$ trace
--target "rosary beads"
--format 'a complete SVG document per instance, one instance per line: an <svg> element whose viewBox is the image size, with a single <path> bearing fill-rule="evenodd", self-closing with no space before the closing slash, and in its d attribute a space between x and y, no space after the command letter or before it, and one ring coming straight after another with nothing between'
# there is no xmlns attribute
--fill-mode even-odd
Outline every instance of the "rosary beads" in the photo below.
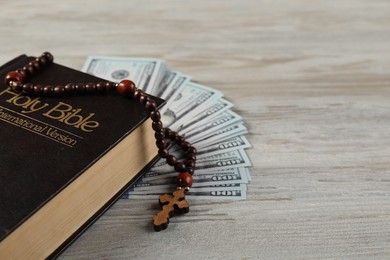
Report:
<svg viewBox="0 0 390 260"><path fill-rule="evenodd" d="M161 119L161 115L157 107L157 103L152 98L136 87L136 85L131 80L123 80L118 83L111 82L83 83L69 83L65 85L43 85L26 82L26 80L38 73L46 67L53 63L53 55L48 52L44 53L27 64L24 67L8 73L5 78L5 82L13 91L27 95L47 97L61 97L77 95L98 94L108 94L116 91L121 95L125 97L137 100L144 106L152 121L152 127L155 132L156 145L158 149L158 153L160 157L164 158L169 165L174 167L175 171L179 173L176 182L177 189L172 196L167 194L160 196L159 200L162 210L153 218L154 230L159 231L165 229L169 222L169 218L175 213L186 213L190 210L188 204L185 198L185 194L192 185L196 159L197 149L176 132L168 128L164 128ZM179 161L176 156L170 154L168 148L171 144L175 144L181 149L185 156L183 161Z"/></svg>

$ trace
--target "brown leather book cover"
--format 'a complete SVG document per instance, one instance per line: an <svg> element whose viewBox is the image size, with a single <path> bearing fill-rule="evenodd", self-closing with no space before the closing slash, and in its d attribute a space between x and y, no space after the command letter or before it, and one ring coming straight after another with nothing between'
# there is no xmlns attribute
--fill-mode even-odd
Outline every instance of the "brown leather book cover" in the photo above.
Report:
<svg viewBox="0 0 390 260"><path fill-rule="evenodd" d="M22 55L0 67L0 143L0 246L16 230L48 203L86 172L93 165L113 149L149 118L144 108L138 101L121 97L115 94L75 96L59 98L30 97L12 92L2 81L8 72L22 67L34 58ZM29 82L44 85L64 85L70 82L77 83L83 83L105 81L94 76L75 70L54 63L30 78ZM115 192L115 196L106 199L101 208L59 246L51 255L60 252L62 248L88 226L92 221L130 186L143 171L131 173L127 182L121 189ZM138 142L154 144L154 138L147 136L143 137L140 131L141 137L146 139ZM135 153L143 153L135 146L129 154L129 158ZM146 156L142 165L146 167L151 160L150 156ZM155 98L159 106L163 104L162 100ZM152 128L150 124L145 126Z"/></svg>

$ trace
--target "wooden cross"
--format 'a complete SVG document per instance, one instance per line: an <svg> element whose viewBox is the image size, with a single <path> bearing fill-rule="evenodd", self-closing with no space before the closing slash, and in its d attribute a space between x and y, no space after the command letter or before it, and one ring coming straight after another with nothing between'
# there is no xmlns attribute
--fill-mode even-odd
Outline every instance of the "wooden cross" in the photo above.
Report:
<svg viewBox="0 0 390 260"><path fill-rule="evenodd" d="M169 223L169 217L172 217L174 213L189 213L189 205L185 198L185 188L181 188L173 192L173 196L166 194L160 196L159 199L160 206L162 206L162 210L153 218L153 222L155 231L160 231L166 229Z"/></svg>

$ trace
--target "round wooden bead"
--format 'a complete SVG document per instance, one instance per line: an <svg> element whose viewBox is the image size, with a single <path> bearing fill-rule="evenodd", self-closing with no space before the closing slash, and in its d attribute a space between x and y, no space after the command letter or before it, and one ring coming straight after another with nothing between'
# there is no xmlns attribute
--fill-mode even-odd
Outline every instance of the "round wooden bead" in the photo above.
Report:
<svg viewBox="0 0 390 260"><path fill-rule="evenodd" d="M160 131L163 127L162 122L160 121L154 121L153 123L152 121L152 126L153 130L158 131Z"/></svg>
<svg viewBox="0 0 390 260"><path fill-rule="evenodd" d="M193 178L192 175L187 172L182 172L177 178L176 183L177 187L192 187L193 182Z"/></svg>
<svg viewBox="0 0 390 260"><path fill-rule="evenodd" d="M184 172L186 169L186 167L183 162L177 162L174 166L175 170L178 172Z"/></svg>
<svg viewBox="0 0 390 260"><path fill-rule="evenodd" d="M46 57L42 56L38 57L37 59L40 63L43 67L44 66L47 65L47 61Z"/></svg>
<svg viewBox="0 0 390 260"><path fill-rule="evenodd" d="M117 89L118 93L122 95L122 96L129 97L133 95L136 88L135 84L133 81L129 80L123 80L118 84Z"/></svg>
<svg viewBox="0 0 390 260"><path fill-rule="evenodd" d="M180 145L183 151L187 151L191 146L191 144L189 142L185 141L181 142L181 145Z"/></svg>
<svg viewBox="0 0 390 260"><path fill-rule="evenodd" d="M17 71L23 78L23 79L27 77L27 75L25 71L21 69L18 69Z"/></svg>
<svg viewBox="0 0 390 260"><path fill-rule="evenodd" d="M189 161L190 160L196 161L196 154L190 153L188 153L186 157Z"/></svg>
<svg viewBox="0 0 390 260"><path fill-rule="evenodd" d="M106 82L98 82L96 85L96 89L98 93L102 93L106 92Z"/></svg>
<svg viewBox="0 0 390 260"><path fill-rule="evenodd" d="M39 96L43 94L43 89L44 89L42 85L35 85L34 88L34 92L33 90L34 95Z"/></svg>
<svg viewBox="0 0 390 260"><path fill-rule="evenodd" d="M48 52L45 52L41 55L46 58L47 62L48 63L52 63L54 59L54 58L52 54Z"/></svg>
<svg viewBox="0 0 390 260"><path fill-rule="evenodd" d="M165 136L164 131L160 130L161 131L156 131L154 135L156 140L161 140L165 138Z"/></svg>
<svg viewBox="0 0 390 260"><path fill-rule="evenodd" d="M18 93L22 92L23 88L23 83L20 81L16 81L15 83L14 81L11 87L12 90Z"/></svg>
<svg viewBox="0 0 390 260"><path fill-rule="evenodd" d="M33 93L34 87L35 86L31 83L27 83L23 85L23 93L29 94Z"/></svg>
<svg viewBox="0 0 390 260"><path fill-rule="evenodd" d="M154 112L152 111L155 111L157 109L157 105L155 101L149 98L146 102L145 105L146 110Z"/></svg>
<svg viewBox="0 0 390 260"><path fill-rule="evenodd" d="M161 115L159 111L157 110L153 111L151 111L150 116L150 118L154 121L160 121L161 117Z"/></svg>
<svg viewBox="0 0 390 260"><path fill-rule="evenodd" d="M194 168L192 167L187 167L187 172L192 175L194 174Z"/></svg>
<svg viewBox="0 0 390 260"><path fill-rule="evenodd" d="M112 92L116 90L115 83L111 82L107 82L106 85L106 92Z"/></svg>
<svg viewBox="0 0 390 260"><path fill-rule="evenodd" d="M23 82L23 77L19 72L15 71L12 71L10 72L6 75L5 80L6 85L10 85L9 84L11 81L16 82L18 81Z"/></svg>
<svg viewBox="0 0 390 260"><path fill-rule="evenodd" d="M177 162L177 158L173 155L169 155L166 159L167 162L170 166L174 166Z"/></svg>
<svg viewBox="0 0 390 260"><path fill-rule="evenodd" d="M86 91L85 84L81 83L79 83L75 85L75 92L78 94L85 94L85 89Z"/></svg>
<svg viewBox="0 0 390 260"><path fill-rule="evenodd" d="M173 131L171 129L167 128L164 129L165 135L167 138L171 138L169 137L171 136Z"/></svg>
<svg viewBox="0 0 390 260"><path fill-rule="evenodd" d="M22 69L28 77L29 74L30 76L30 73L27 67L28 66L24 66Z"/></svg>
<svg viewBox="0 0 390 260"><path fill-rule="evenodd" d="M45 86L43 90L43 94L46 96L51 96L53 93L53 86L49 85L48 85L46 86Z"/></svg>
<svg viewBox="0 0 390 260"><path fill-rule="evenodd" d="M142 90L138 89L136 89L133 94L133 98L137 100L139 99L139 98L142 94L143 93Z"/></svg>
<svg viewBox="0 0 390 260"><path fill-rule="evenodd" d="M144 94L140 94L140 95L138 99L141 104L145 104L147 100L147 96Z"/></svg>
<svg viewBox="0 0 390 260"><path fill-rule="evenodd" d="M188 151L187 152L192 154L196 154L197 152L196 148L192 146L188 149Z"/></svg>
<svg viewBox="0 0 390 260"><path fill-rule="evenodd" d="M86 93L90 94L94 94L96 91L96 84L94 83L87 83L85 87L86 89Z"/></svg>
<svg viewBox="0 0 390 260"><path fill-rule="evenodd" d="M27 65L26 67L29 75L33 75L35 71L34 66L30 65Z"/></svg>
<svg viewBox="0 0 390 260"><path fill-rule="evenodd" d="M166 158L169 154L169 151L165 148L164 149L160 149L159 148L158 153L162 158Z"/></svg>
<svg viewBox="0 0 390 260"><path fill-rule="evenodd" d="M36 70L40 70L41 68L41 66L39 62L35 60L31 62L31 64L34 68Z"/></svg>
<svg viewBox="0 0 390 260"><path fill-rule="evenodd" d="M60 97L62 97L65 93L65 91L64 86L58 85L55 88L54 86L54 91L53 91L55 96Z"/></svg>
<svg viewBox="0 0 390 260"><path fill-rule="evenodd" d="M175 136L175 140L178 144L182 145L181 144L185 141L183 137L177 134L177 136Z"/></svg>
<svg viewBox="0 0 390 260"><path fill-rule="evenodd" d="M178 139L178 135L179 136L177 132L174 131L173 130L169 136L170 139L175 141L177 137Z"/></svg>
<svg viewBox="0 0 390 260"><path fill-rule="evenodd" d="M65 85L64 90L67 95L73 95L75 91L75 84L71 83L67 83L69 84Z"/></svg>
<svg viewBox="0 0 390 260"><path fill-rule="evenodd" d="M192 160L185 160L184 163L187 167L195 167L195 162Z"/></svg>
<svg viewBox="0 0 390 260"><path fill-rule="evenodd" d="M156 140L156 146L160 149L166 148L166 144L164 139L160 140Z"/></svg>

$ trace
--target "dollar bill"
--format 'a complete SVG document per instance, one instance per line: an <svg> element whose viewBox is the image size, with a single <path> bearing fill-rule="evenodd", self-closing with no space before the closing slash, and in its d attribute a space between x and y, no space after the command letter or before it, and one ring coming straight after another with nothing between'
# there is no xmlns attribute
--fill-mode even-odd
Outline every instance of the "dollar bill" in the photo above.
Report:
<svg viewBox="0 0 390 260"><path fill-rule="evenodd" d="M82 69L85 72L105 79L111 81L118 82L124 79L131 79L137 86L137 87L148 93L151 90L158 86L164 76L167 69L165 61L159 59L139 58L125 58L111 57L89 56Z"/></svg>
<svg viewBox="0 0 390 260"><path fill-rule="evenodd" d="M168 85L168 87L162 92L160 97L166 101L166 105L162 108L161 108L160 112L163 116L164 115L166 111L172 104L181 93L183 89L190 81L191 77L184 75L180 73L177 78Z"/></svg>
<svg viewBox="0 0 390 260"><path fill-rule="evenodd" d="M223 140L214 144L204 147L199 148L198 151L198 156L203 155L211 156L212 155L223 152L228 152L239 149L244 149L249 148L252 146L244 135L240 135L240 136L233 137L226 140Z"/></svg>
<svg viewBox="0 0 390 260"><path fill-rule="evenodd" d="M194 143L197 141L201 140L213 133L221 129L225 129L227 126L234 125L241 121L242 119L239 115L230 110L227 111L222 113L218 115L211 120L205 123L200 125L199 127L192 129L192 131L189 131L183 134L184 138L186 138L189 142Z"/></svg>
<svg viewBox="0 0 390 260"><path fill-rule="evenodd" d="M213 101L222 97L222 93L216 90L197 84L191 82L186 84L180 95L175 99L167 109L162 118L164 126L169 127L176 131L177 123L179 126L181 121L186 117L191 117L196 115L200 113L207 104Z"/></svg>
<svg viewBox="0 0 390 260"><path fill-rule="evenodd" d="M179 130L180 135L181 134L185 134L185 133L190 131L202 124L210 120L217 115L226 111L233 107L232 103L222 98L217 100L209 107L207 107L201 112L197 115L191 118L189 118L176 128L180 129Z"/></svg>
<svg viewBox="0 0 390 260"><path fill-rule="evenodd" d="M206 136L201 140L194 142L193 145L198 149L212 145L212 144L220 142L224 140L227 140L233 137L243 135L247 133L247 129L241 122L240 124L232 125L220 130L213 133L207 136Z"/></svg>
<svg viewBox="0 0 390 260"><path fill-rule="evenodd" d="M150 94L161 98L161 97L166 90L167 92L168 87L179 78L179 73L173 71L167 70L165 73L165 74L161 81L157 86L158 87L153 88Z"/></svg>

